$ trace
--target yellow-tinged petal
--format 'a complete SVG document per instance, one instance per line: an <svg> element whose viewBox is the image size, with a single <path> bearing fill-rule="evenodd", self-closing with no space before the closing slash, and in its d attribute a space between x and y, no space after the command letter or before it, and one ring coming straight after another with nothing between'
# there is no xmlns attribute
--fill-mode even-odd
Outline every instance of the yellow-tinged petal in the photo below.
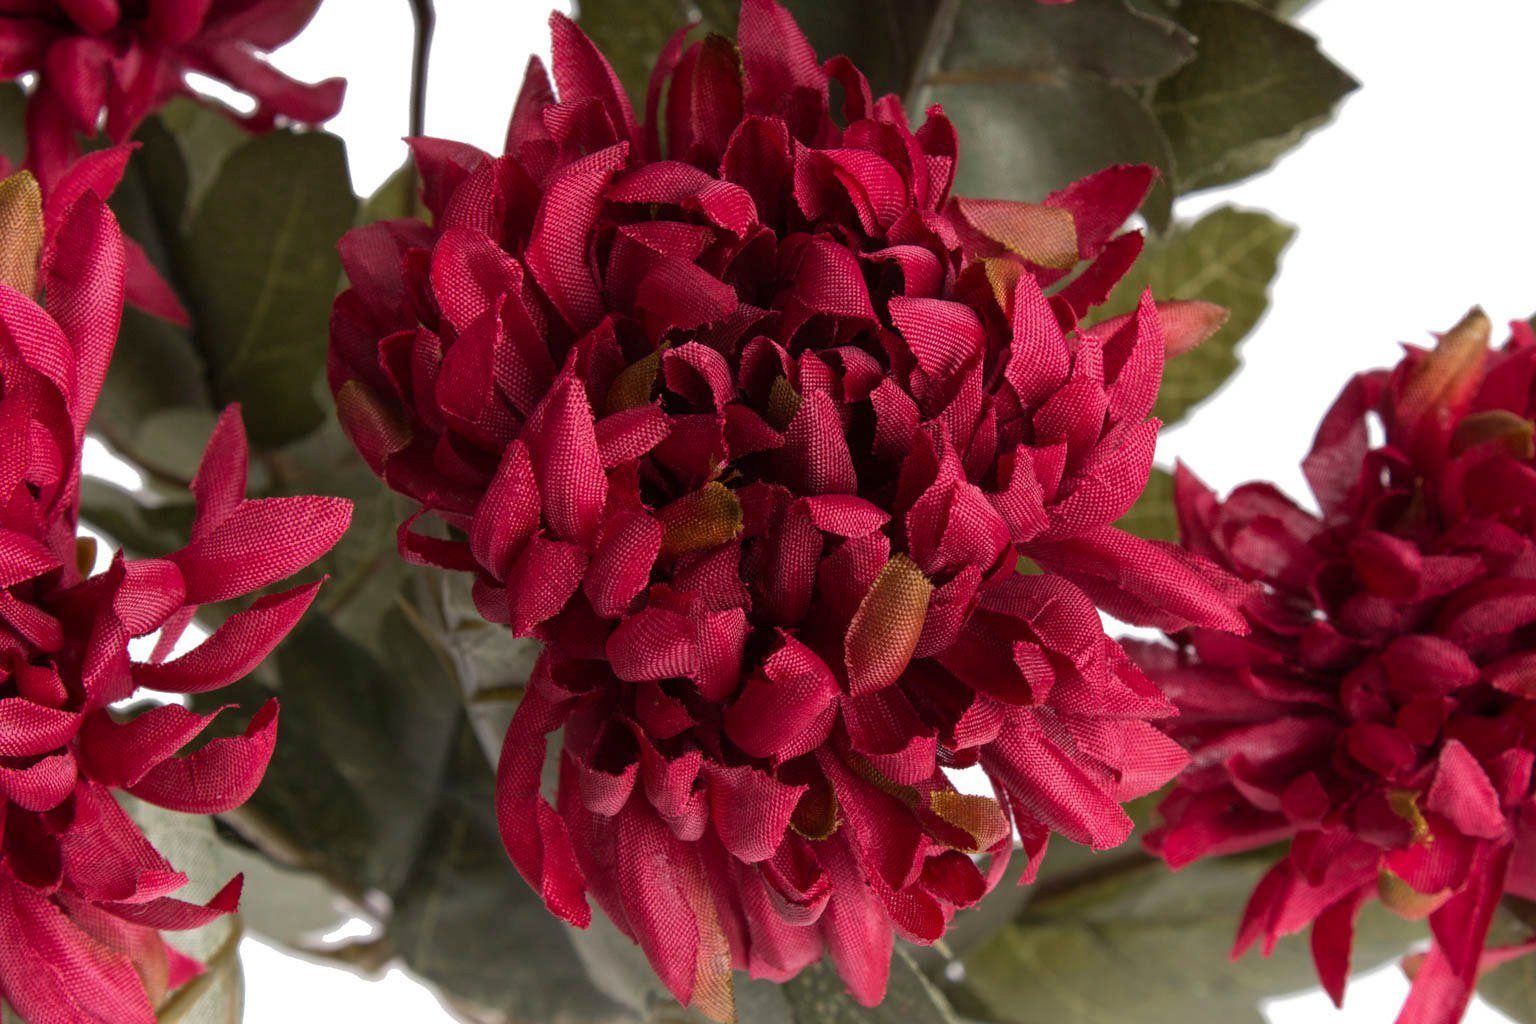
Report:
<svg viewBox="0 0 1536 1024"><path fill-rule="evenodd" d="M38 265L44 237L44 226L40 188L30 172L20 171L0 181L0 281L24 295L36 296Z"/></svg>
<svg viewBox="0 0 1536 1024"><path fill-rule="evenodd" d="M1383 904L1399 916L1409 920L1420 920L1426 918L1448 900L1454 893L1449 889L1429 894L1422 893L1416 890L1407 882L1389 870L1383 868L1378 875L1378 893Z"/></svg>
<svg viewBox="0 0 1536 1024"><path fill-rule="evenodd" d="M1522 459L1529 459L1536 455L1536 445L1533 441L1536 425L1532 421L1507 410L1495 409L1466 416L1458 425L1452 437L1452 452L1458 454L1477 446L1491 442L1496 443L1510 454Z"/></svg>
<svg viewBox="0 0 1536 1024"><path fill-rule="evenodd" d="M973 228L1013 253L1037 265L1054 269L1070 269L1077 263L1079 256L1078 236L1072 214L1065 209L1026 202L957 198L956 202L961 213Z"/></svg>
<svg viewBox="0 0 1536 1024"><path fill-rule="evenodd" d="M1391 791L1388 795L1389 806L1397 815L1409 823L1412 828L1412 840L1415 844L1433 842L1433 834L1418 804L1419 794L1413 790L1400 789Z"/></svg>
<svg viewBox="0 0 1536 1024"><path fill-rule="evenodd" d="M76 565L81 576L87 577L91 575L96 563L98 548L95 538L88 536L81 536L76 539Z"/></svg>
<svg viewBox="0 0 1536 1024"><path fill-rule="evenodd" d="M694 980L690 1007L721 1024L737 1024L737 1016L730 946L720 922L708 881L699 865L695 863L688 866L683 879L684 895L697 922L698 936Z"/></svg>
<svg viewBox="0 0 1536 1024"><path fill-rule="evenodd" d="M929 809L942 820L971 836L975 845L965 852L978 853L992 848L1012 831L996 800L984 796L940 790L932 793L928 799Z"/></svg>
<svg viewBox="0 0 1536 1024"><path fill-rule="evenodd" d="M917 565L899 552L887 562L864 597L850 624L845 642L845 659L850 690L855 696L876 691L894 683L908 665L921 633L933 587Z"/></svg>
<svg viewBox="0 0 1536 1024"><path fill-rule="evenodd" d="M662 550L667 555L677 555L712 548L728 542L738 536L743 526L743 509L733 490L718 481L712 481L703 487L668 504L657 514L664 527Z"/></svg>
<svg viewBox="0 0 1536 1024"><path fill-rule="evenodd" d="M1016 284L1024 271L1021 265L1016 261L1004 258L989 258L982 261L986 276L999 307L1006 316L1011 318L1013 314L1012 306Z"/></svg>
<svg viewBox="0 0 1536 1024"><path fill-rule="evenodd" d="M605 402L605 412L611 414L650 403L660 368L661 354L659 350L652 352L631 364L618 374L609 389Z"/></svg>
<svg viewBox="0 0 1536 1024"><path fill-rule="evenodd" d="M776 429L782 431L786 429L798 411L801 403L801 396L785 377L777 377L773 382L770 389L765 419Z"/></svg>
<svg viewBox="0 0 1536 1024"><path fill-rule="evenodd" d="M411 428L398 409L384 403L373 389L359 380L347 380L337 392L336 399L338 418L342 427L364 458L377 473L388 457L408 446L412 437Z"/></svg>
<svg viewBox="0 0 1536 1024"><path fill-rule="evenodd" d="M1405 422L1411 422L1437 408L1455 406L1466 399L1477 383L1489 346L1491 335L1491 321L1480 308L1473 308L1458 324L1439 337L1437 347L1418 363L1406 385L1398 407L1398 417Z"/></svg>

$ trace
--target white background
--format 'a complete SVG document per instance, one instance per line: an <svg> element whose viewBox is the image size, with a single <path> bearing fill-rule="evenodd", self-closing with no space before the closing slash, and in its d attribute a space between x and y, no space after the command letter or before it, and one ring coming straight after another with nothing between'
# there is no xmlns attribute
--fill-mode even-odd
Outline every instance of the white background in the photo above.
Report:
<svg viewBox="0 0 1536 1024"><path fill-rule="evenodd" d="M1536 207L1530 126L1536 102L1528 48L1536 34L1536 5L1518 0L1399 0L1393 3L1323 0L1300 19L1363 84L1336 120L1264 176L1181 205L1185 217L1226 202L1268 210L1301 227L1274 288L1274 309L1244 347L1245 370L1186 426L1167 432L1160 451L1165 461L1180 456L1223 491L1260 470L1295 493L1302 487L1297 465L1320 415L1350 372L1394 361L1397 342L1428 340L1427 331L1448 328L1472 304L1482 304L1498 322L1536 312ZM309 32L276 56L276 64L303 78L343 75L351 81L345 109L330 126L348 141L355 184L365 195L404 159L411 21L406 0L326 0ZM428 132L497 150L527 53L547 50L543 4L526 0L438 0L439 22L428 110ZM250 939L245 949L251 1023L365 1020L385 1024L449 1021L428 993L398 970L375 984L288 957ZM1272 1024L1390 1024L1407 986L1393 967L1355 981L1345 1011L1337 1013L1317 991L1277 1001L1265 1008ZM1503 1019L1480 1007L1467 1020L1482 1024Z"/></svg>

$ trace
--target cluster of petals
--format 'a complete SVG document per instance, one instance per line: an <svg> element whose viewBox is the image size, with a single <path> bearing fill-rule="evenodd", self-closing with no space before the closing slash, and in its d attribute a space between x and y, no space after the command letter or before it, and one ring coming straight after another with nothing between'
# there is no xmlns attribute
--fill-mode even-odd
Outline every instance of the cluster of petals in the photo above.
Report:
<svg viewBox="0 0 1536 1024"><path fill-rule="evenodd" d="M1324 987L1341 1002L1348 978L1354 922L1363 903L1374 898L1408 919L1426 918L1433 941L1428 955L1408 962L1416 978L1399 1024L1454 1024L1467 1007L1478 973L1529 947L1485 948L1493 915L1504 893L1536 899L1536 822L1532 802L1532 770L1536 757L1536 469L1532 437L1536 336L1521 322L1504 348L1490 350L1488 320L1476 310L1428 350L1410 346L1399 366L1354 377L1324 419L1304 468L1319 511L1306 510L1267 483L1247 483L1222 502L1186 470L1178 473L1176 497L1184 543L1252 586L1242 608L1252 632L1240 637L1193 629L1177 637L1178 647L1141 647L1137 659L1180 707L1169 731L1190 749L1194 763L1165 802L1149 845L1175 867L1209 856L1287 843L1286 852L1256 887L1239 928L1237 952L1311 927L1311 946Z"/></svg>
<svg viewBox="0 0 1536 1024"><path fill-rule="evenodd" d="M158 998L201 968L164 941L160 932L198 927L236 907L240 886L237 878L204 905L175 897L187 880L154 847L119 805L114 790L171 810L202 814L231 810L253 792L272 753L277 721L276 703L260 709L242 734L213 740L183 754L215 719L174 704L135 710L124 706L139 687L184 694L213 691L248 673L295 623L315 594L317 582L256 600L185 655L169 656L197 607L240 597L306 567L336 541L350 517L347 503L328 498L245 499L246 444L237 413L221 417L193 486L198 508L189 544L166 557L129 560L119 554L96 572L94 543L77 538L81 452L88 419L106 374L122 309L126 258L119 229L97 192L86 190L67 208L45 217L37 184L24 172L0 183L0 209L6 232L0 252L0 512L0 999L35 1024L152 1024ZM147 661L130 657L129 641L158 632L161 638Z"/></svg>
<svg viewBox="0 0 1536 1024"><path fill-rule="evenodd" d="M320 123L335 115L341 104L345 83L335 78L312 86L296 82L269 65L261 55L293 39L313 17L318 0L9 0L0 5L0 79L9 80L28 74L37 76L27 111L28 164L48 189L80 153L79 136L93 137L101 130L114 144L126 141L148 115L177 95L196 96L185 78L190 72L208 76L252 98L255 109L240 119L252 130L268 130L279 117L302 123Z"/></svg>
<svg viewBox="0 0 1536 1024"><path fill-rule="evenodd" d="M1240 620L1203 561L1113 527L1146 484L1158 423L1149 417L1165 358L1162 320L1151 302L1114 321L1079 327L1140 251L1140 233L1116 234L1152 183L1147 168L1114 167L1035 204L951 198L958 140L938 107L913 131L896 97L877 98L846 58L820 62L788 14L770 0L746 0L737 41L677 33L659 59L640 118L597 48L566 18L553 18L554 86L531 64L501 157L438 139L412 142L432 222L389 220L352 232L341 245L351 285L334 307L329 374L342 423L373 470L422 509L399 533L406 558L470 574L480 613L546 645L509 730L499 771L498 810L508 853L556 915L585 926L589 892L683 1002L728 1017L732 968L783 980L829 952L854 996L869 1005L883 997L894 934L929 944L999 879L1018 831L1033 871L1052 831L1101 849L1122 843L1132 827L1119 804L1160 786L1184 764L1184 753L1151 724L1171 707L1103 631L1098 610L1165 627L1240 628ZM994 796L959 793L945 770L981 765ZM540 796L548 735L561 732L555 802Z"/></svg>

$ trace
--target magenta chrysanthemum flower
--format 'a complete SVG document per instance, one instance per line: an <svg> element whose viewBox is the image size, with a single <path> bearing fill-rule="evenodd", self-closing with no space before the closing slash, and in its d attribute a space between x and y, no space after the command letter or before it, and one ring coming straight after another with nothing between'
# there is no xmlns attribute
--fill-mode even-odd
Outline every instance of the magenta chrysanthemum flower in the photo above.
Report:
<svg viewBox="0 0 1536 1024"><path fill-rule="evenodd" d="M164 658L199 605L238 597L298 571L329 548L347 526L348 503L332 498L244 499L246 444L234 409L221 419L193 486L198 510L190 544L165 558L131 561L119 556L93 576L94 546L77 539L80 457L85 428L107 369L123 303L124 249L117 226L95 192L86 191L44 236L37 186L24 175L0 183L6 233L0 261L0 428L7 441L0 449L0 997L28 1021L153 1024L155 1001L201 968L161 940L160 930L195 928L235 908L240 888L236 878L206 905L191 905L172 896L188 880L157 852L112 797L118 789L177 812L218 813L244 802L261 778L276 738L276 703L260 710L243 736L212 740L191 753L179 754L214 720L171 704L126 717L114 708L141 687L196 694L219 688L247 674L286 633L310 603L318 583L263 598L232 616L200 646L172 661ZM147 663L130 660L128 641L161 632L157 653ZM46 293L46 309L33 300L34 288Z"/></svg>
<svg viewBox="0 0 1536 1024"><path fill-rule="evenodd" d="M93 137L102 130L112 142L125 142L148 115L175 95L194 95L184 77L193 72L213 77L250 96L257 103L254 112L241 120L254 130L267 130L279 116L303 123L320 123L335 115L341 104L345 83L335 78L312 86L293 81L267 64L261 55L293 39L311 19L320 0L10 0L0 6L0 79L10 80L31 72L38 78L28 113L28 163L48 189L80 151L77 136Z"/></svg>
<svg viewBox="0 0 1536 1024"><path fill-rule="evenodd" d="M1484 950L1492 914L1504 892L1536 899L1536 819L1531 812L1533 762L1536 758L1536 480L1532 441L1536 338L1523 322L1503 349L1488 351L1489 321L1476 311L1427 351L1412 347L1397 368L1355 377L1326 416L1304 466L1321 514L1306 511L1265 483L1246 484L1221 503L1186 470L1177 477L1177 500L1185 544L1191 552L1214 560L1255 586L1243 609L1253 632L1241 638L1195 630L1180 636L1180 648L1139 648L1139 661L1176 701L1182 714L1169 728L1191 751L1194 763L1162 806L1163 823L1149 842L1175 868L1206 856L1289 842L1288 851L1256 888L1240 927L1237 951L1311 927L1312 948L1324 986L1337 1002L1344 996L1355 915L1373 897L1410 919L1427 916L1434 943L1418 972L1399 1024L1453 1024L1468 1004L1479 969L1523 950ZM1384 429L1384 440L1372 447L1368 424Z"/></svg>
<svg viewBox="0 0 1536 1024"><path fill-rule="evenodd" d="M1148 478L1164 342L1156 309L1078 330L1139 251L1140 234L1114 235L1151 185L1147 168L1110 168L1035 205L951 198L958 141L938 108L913 132L894 96L877 99L846 58L820 63L786 12L768 0L744 3L738 40L673 38L655 71L642 123L601 55L568 19L553 19L555 95L537 62L530 68L502 157L431 139L413 143L433 226L406 219L357 230L341 246L353 287L335 305L330 375L342 423L376 472L458 533L445 539L402 528L401 549L414 560L471 573L484 617L547 643L503 748L498 801L503 835L515 864L561 918L586 925L588 890L682 1001L727 1016L731 967L783 980L829 951L856 998L872 1005L884 994L893 933L931 943L1000 877L1018 827L1033 869L1052 830L1100 848L1122 843L1131 827L1119 803L1158 787L1183 765L1183 753L1148 723L1169 708L1102 630L1095 603L1140 622L1241 625L1195 559L1113 528ZM563 728L557 805L540 798L547 735ZM959 794L943 769L981 764L997 799Z"/></svg>

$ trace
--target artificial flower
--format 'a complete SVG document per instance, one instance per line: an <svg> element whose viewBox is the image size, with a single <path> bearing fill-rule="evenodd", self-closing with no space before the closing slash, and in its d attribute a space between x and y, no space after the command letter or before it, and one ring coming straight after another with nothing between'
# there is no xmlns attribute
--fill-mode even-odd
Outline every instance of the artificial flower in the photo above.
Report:
<svg viewBox="0 0 1536 1024"><path fill-rule="evenodd" d="M244 596L305 567L337 541L349 518L348 503L330 498L245 499L245 439L234 409L222 416L192 487L198 507L189 545L164 557L130 560L119 554L94 573L95 546L78 534L81 453L87 424L110 360L123 304L125 255L118 226L95 192L85 188L70 207L45 216L41 192L24 171L0 183L0 427L8 441L0 450L0 998L33 1024L152 1024L159 997L201 969L162 938L161 931L194 928L234 909L241 889L238 877L202 906L174 897L188 879L157 851L113 797L118 790L162 807L197 814L221 813L243 802L258 784L276 741L276 701L259 710L242 735L219 738L182 753L220 714L198 715L176 703L132 711L123 707L139 687L186 694L214 691L248 673L299 619L320 584L309 583L235 611L204 643L175 658L168 657L198 606ZM130 656L130 639L161 634L147 661Z"/></svg>
<svg viewBox="0 0 1536 1024"><path fill-rule="evenodd" d="M269 65L261 55L293 39L313 17L320 0L9 0L0 6L0 80L36 75L27 113L28 165L48 189L80 152L79 136L94 137L101 130L114 144L126 141L146 117L176 95L198 96L185 77L193 72L213 78L252 98L255 110L239 119L253 131L269 130L279 117L311 125L330 119L340 107L345 83L335 78L313 85L296 82Z"/></svg>
<svg viewBox="0 0 1536 1024"><path fill-rule="evenodd" d="M1536 758L1536 468L1532 426L1536 341L1528 324L1516 323L1505 347L1489 350L1489 320L1476 310L1427 350L1411 346L1398 366L1354 377L1323 420L1304 467L1318 510L1306 509L1267 483L1246 483L1222 502L1186 469L1177 473L1176 499L1184 544L1191 553L1215 561L1252 586L1242 610L1252 632L1240 637L1195 629L1177 635L1178 647L1139 645L1137 659L1180 707L1167 729L1189 749L1194 762L1161 806L1163 822L1148 841L1174 868L1204 857L1285 844L1284 853L1255 889L1239 928L1236 952L1311 927L1311 949L1324 987L1338 1003L1345 994L1354 924L1362 903L1377 899L1407 919L1427 918L1432 947L1421 959L1399 1024L1454 1024L1467 1007L1479 971L1530 947L1485 948L1493 915L1504 894L1536 899L1536 813L1532 806L1532 768Z"/></svg>
<svg viewBox="0 0 1536 1024"><path fill-rule="evenodd" d="M554 84L532 63L500 157L439 139L412 142L432 222L390 220L350 233L341 249L352 286L335 305L329 372L342 424L373 469L451 533L402 526L400 549L414 561L471 573L481 614L547 645L508 733L499 772L498 813L510 856L556 915L585 926L589 891L680 999L722 1019L731 1013L730 969L782 981L829 952L856 999L874 1005L884 994L894 934L929 944L1000 878L1018 829L1033 873L1052 830L1100 849L1124 842L1132 826L1119 804L1158 787L1182 766L1184 754L1149 723L1171 709L1103 631L1096 604L1145 623L1239 627L1239 620L1203 562L1113 527L1146 483L1158 423L1149 418L1164 359L1163 317L1148 299L1133 315L1080 327L1139 252L1140 233L1116 234L1152 184L1148 168L1113 167L1035 204L953 198L958 139L938 107L913 131L896 97L877 98L845 57L820 62L787 12L769 0L747 0L737 40L676 34L660 58L639 118L605 59L569 19L554 17ZM945 770L978 764L993 784L992 797L959 793ZM547 735L560 730L557 801L540 797Z"/></svg>

